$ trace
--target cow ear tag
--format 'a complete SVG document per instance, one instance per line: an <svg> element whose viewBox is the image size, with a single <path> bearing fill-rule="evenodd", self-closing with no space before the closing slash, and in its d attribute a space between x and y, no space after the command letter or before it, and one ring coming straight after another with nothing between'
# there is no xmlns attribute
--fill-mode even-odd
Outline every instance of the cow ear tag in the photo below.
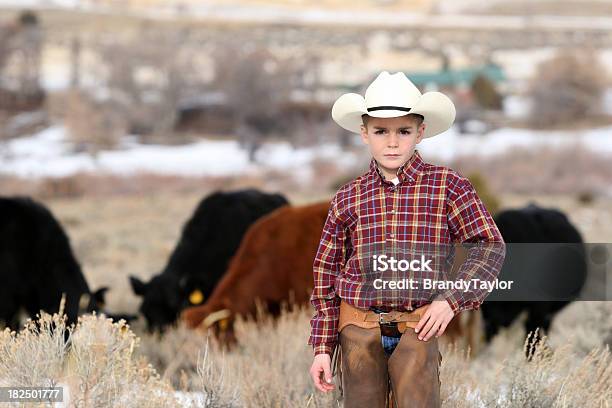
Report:
<svg viewBox="0 0 612 408"><path fill-rule="evenodd" d="M224 331L227 330L229 323L227 318L225 318L219 321L219 326L220 330Z"/></svg>
<svg viewBox="0 0 612 408"><path fill-rule="evenodd" d="M198 289L195 289L189 296L189 301L190 303L195 305L200 304L204 301L204 296L202 292Z"/></svg>

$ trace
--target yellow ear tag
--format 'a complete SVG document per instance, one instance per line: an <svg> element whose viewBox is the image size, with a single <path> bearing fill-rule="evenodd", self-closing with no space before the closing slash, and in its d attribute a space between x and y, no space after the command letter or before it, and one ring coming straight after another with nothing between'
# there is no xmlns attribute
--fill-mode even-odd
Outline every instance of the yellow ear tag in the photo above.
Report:
<svg viewBox="0 0 612 408"><path fill-rule="evenodd" d="M189 296L189 301L190 303L195 305L200 304L204 301L204 296L202 292L198 289L195 289Z"/></svg>
<svg viewBox="0 0 612 408"><path fill-rule="evenodd" d="M228 320L227 318L219 321L219 326L220 330L224 331L227 330L228 326Z"/></svg>

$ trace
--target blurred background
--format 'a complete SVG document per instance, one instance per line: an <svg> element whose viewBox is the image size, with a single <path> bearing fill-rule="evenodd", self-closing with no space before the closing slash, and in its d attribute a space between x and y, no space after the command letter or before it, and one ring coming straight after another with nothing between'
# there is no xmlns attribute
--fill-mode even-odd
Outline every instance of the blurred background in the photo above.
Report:
<svg viewBox="0 0 612 408"><path fill-rule="evenodd" d="M562 210L579 230L586 242L611 242L612 227L612 0L519 0L515 1L425 0L0 0L0 195L30 195L50 207L67 232L90 287L110 286L106 304L111 311L136 313L140 300L132 294L127 276L133 274L147 279L160 272L180 235L182 226L202 198L213 191L251 187L284 194L293 205L329 200L339 186L367 170L370 155L358 137L341 129L331 120L331 103L344 92L362 93L381 70L404 72L423 92L437 90L450 96L457 109L457 120L450 130L416 146L426 161L450 166L471 178L492 212L533 203Z"/></svg>
<svg viewBox="0 0 612 408"><path fill-rule="evenodd" d="M610 196L612 191L605 165L611 152L612 100L608 67L612 65L611 2L578 0L492 2L415 0L308 1L224 1L2 0L0 19L0 124L2 188L28 189L29 180L46 180L36 194L80 196L105 188L104 177L197 177L201 183L232 183L247 177L264 186L325 191L362 169L366 152L358 140L330 121L330 105L343 92L362 92L381 70L404 71L422 91L439 90L451 96L458 109L456 125L449 132L418 146L430 161L451 164L465 171L478 170L497 193L552 194ZM113 182L114 188L144 191L158 186L127 187Z"/></svg>

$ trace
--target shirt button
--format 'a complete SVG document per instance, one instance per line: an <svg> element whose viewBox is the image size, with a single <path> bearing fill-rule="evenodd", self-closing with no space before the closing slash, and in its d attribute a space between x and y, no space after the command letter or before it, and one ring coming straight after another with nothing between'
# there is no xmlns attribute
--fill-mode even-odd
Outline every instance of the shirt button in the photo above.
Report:
<svg viewBox="0 0 612 408"><path fill-rule="evenodd" d="M394 238L394 234L388 234L389 236L389 238Z"/></svg>
<svg viewBox="0 0 612 408"><path fill-rule="evenodd" d="M395 212L394 208L393 210L392 208L390 211L391 214L394 214Z"/></svg>

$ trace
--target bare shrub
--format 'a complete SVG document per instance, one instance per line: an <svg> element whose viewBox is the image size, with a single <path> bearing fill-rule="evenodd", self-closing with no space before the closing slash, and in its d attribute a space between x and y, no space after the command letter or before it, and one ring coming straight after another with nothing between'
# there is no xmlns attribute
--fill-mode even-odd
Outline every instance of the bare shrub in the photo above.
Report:
<svg viewBox="0 0 612 408"><path fill-rule="evenodd" d="M0 109L13 110L28 110L39 106L45 96L40 85L40 74L42 47L45 40L37 14L28 10L21 12L16 20L0 25L0 91Z"/></svg>
<svg viewBox="0 0 612 408"><path fill-rule="evenodd" d="M564 308L563 312L555 319L551 328L551 335L550 344L553 346L560 346L566 343L571 344L575 353L580 356L587 356L593 349L605 347L606 336L610 334L612 329L612 302L590 301L581 301L579 302L574 302Z"/></svg>
<svg viewBox="0 0 612 408"><path fill-rule="evenodd" d="M469 374L471 363L469 352L459 349L456 345L452 345L442 352L443 356L442 363L440 368L441 390L440 388L442 406L447 407L455 407L459 408L472 406L473 399L478 396L479 392L478 387L478 378Z"/></svg>
<svg viewBox="0 0 612 408"><path fill-rule="evenodd" d="M537 194L575 194L586 190L595 196L607 194L610 186L608 176L612 170L612 163L609 158L593 152L576 144L577 145L561 148L539 147L535 149L519 147L512 148L508 152L490 157L463 156L454 160L450 166L465 174L473 172L479 172L485 177L492 192L499 194L514 193Z"/></svg>
<svg viewBox="0 0 612 408"><path fill-rule="evenodd" d="M66 319L58 314L52 315L44 313L35 320L28 319L23 329L19 333L5 329L0 336L0 383L4 386L56 386L59 382L64 361L68 352L66 339L64 335L66 330Z"/></svg>
<svg viewBox="0 0 612 408"><path fill-rule="evenodd" d="M532 334L524 343L523 351L513 350L496 350L495 357L491 350L470 361L466 354L453 348L444 351L441 372L442 387L441 392L444 407L544 407L594 407L605 406L605 401L609 401L612 394L612 357L609 349L601 347L593 348L585 355L576 352L572 344L564 342L553 349L550 345L545 335L535 348L530 361L525 358L524 350L528 348L534 338Z"/></svg>
<svg viewBox="0 0 612 408"><path fill-rule="evenodd" d="M116 147L121 137L126 131L126 125L121 112L111 100L97 100L91 95L81 90L74 89L68 94L65 122L70 140L74 143L76 151L86 151L93 155L97 154L101 150L108 150Z"/></svg>
<svg viewBox="0 0 612 408"><path fill-rule="evenodd" d="M590 191L582 191L578 193L577 192L576 198L577 202L584 205L588 205L592 204L595 200L596 198L594 193Z"/></svg>
<svg viewBox="0 0 612 408"><path fill-rule="evenodd" d="M280 317L276 320L263 313L263 309L258 307L258 322L254 323L243 319L237 321L236 332L240 341L241 355L249 358L240 358L235 362L239 369L236 373L240 373L240 385L242 401L244 407L281 406L303 406L327 407L336 405L334 401L338 397L337 388L332 392L324 395L316 390L308 374L308 370L312 362L312 348L306 344L310 328L304 319L308 312L306 308L297 308L291 311L284 307Z"/></svg>
<svg viewBox="0 0 612 408"><path fill-rule="evenodd" d="M226 95L226 105L233 108L236 131L236 135L242 147L248 149L250 161L255 161L255 153L267 138L273 135L287 138L288 125L279 114L282 105L288 101L293 85L295 71L291 58L280 58L267 49L252 43L245 44L232 39L228 39L213 50L213 59L215 63L215 82Z"/></svg>
<svg viewBox="0 0 612 408"><path fill-rule="evenodd" d="M548 337L543 336L541 342L536 348L531 361L526 361L522 355L515 355L503 362L498 375L489 379L484 387L485 391L480 402L487 407L600 407L612 398L612 359L609 349L600 348L594 349L585 357L576 356L569 344L563 345L553 351L547 344ZM526 347L530 339L525 340Z"/></svg>
<svg viewBox="0 0 612 408"><path fill-rule="evenodd" d="M196 372L198 364L200 351L208 346L207 338L193 332L193 331L181 326L167 331L162 335L158 333L142 333L141 338L141 343L140 354L146 358L161 374L163 379L168 380L175 388L188 387L188 384L183 384L181 377L182 373L192 373ZM211 342L215 343L214 338Z"/></svg>
<svg viewBox="0 0 612 408"><path fill-rule="evenodd" d="M263 48L255 48L237 47L228 49L218 49L215 58L217 65L217 78L221 82L217 83L226 91L228 105L235 107L237 115L244 120L255 120L258 115L272 115L278 108L279 104L287 99L289 90L287 66L271 52ZM224 65L230 58L234 62ZM261 123L262 128L267 124Z"/></svg>
<svg viewBox="0 0 612 408"><path fill-rule="evenodd" d="M209 353L210 349L207 341L202 358L198 357L197 374L198 382L197 386L203 391L204 398L200 402L199 406L210 407L217 407L221 408L238 406L239 398L239 389L233 385L231 375L235 374L228 372L224 359L220 363L212 359Z"/></svg>
<svg viewBox="0 0 612 408"><path fill-rule="evenodd" d="M179 384L186 395L185 399L197 400L201 406L278 407L330 407L336 395L323 395L315 390L308 375L308 369L312 361L312 350L305 342L308 335L307 311L303 308L290 311L285 307L279 319L275 320L265 313L260 304L258 308L258 323L239 317L236 321L235 328L239 343L232 352L225 352L217 341L207 332L188 330L182 326L166 331L163 337L144 334L142 352L147 358L172 367L165 371L166 378L174 384Z"/></svg>
<svg viewBox="0 0 612 408"><path fill-rule="evenodd" d="M65 316L58 314L50 315L43 312L37 320L28 321L21 332L11 332L7 329L0 336L0 384L8 386L65 386L64 401L76 407L111 406L138 407L165 407L177 405L171 387L160 379L155 370L143 359L134 359L134 351L138 344L138 339L124 322L114 323L103 316L90 315L81 317L75 326L65 327Z"/></svg>
<svg viewBox="0 0 612 408"><path fill-rule="evenodd" d="M127 407L164 406L247 407L275 406L290 407L336 407L337 391L325 395L316 391L307 373L312 360L312 351L307 342L311 309L300 308L290 311L285 308L277 320L263 314L260 307L258 323L240 318L236 320L236 332L239 342L236 349L225 354L214 340L201 332L188 330L181 326L168 332L141 349L142 355L138 355L139 339L124 322L114 323L102 316L91 315L81 317L75 326L67 328L61 316L44 314L36 321L30 321L20 333L6 331L0 333L0 384L13 386L60 385L67 387L64 395L69 397L71 406L123 406ZM612 398L612 357L608 348L586 342L583 349L576 348L576 343L558 339L555 346L544 335L530 362L526 360L523 350L507 341L495 342L486 350L472 359L463 351L453 348L444 350L441 371L443 407L601 407ZM600 315L595 314L587 327L581 317L594 311L594 304L582 302L583 310L564 310L561 325L576 331L586 330L584 336L597 337L602 328ZM166 365L170 365L173 359L180 359L183 369L168 370L168 380L180 385L173 387L159 376L146 357L157 352ZM598 318L600 323L598 331L588 329ZM601 303L601 313L609 313L609 305ZM63 336L66 328L70 335Z"/></svg>
<svg viewBox="0 0 612 408"><path fill-rule="evenodd" d="M194 49L188 45L188 31L162 29L158 27L144 25L131 34L123 37L112 36L102 37L88 44L97 57L87 69L94 72L100 83L96 86L104 90L103 98L116 107L126 125L128 133L139 135L145 140L160 142L170 142L169 136L175 136L174 129L177 121L179 104L184 100L200 95L206 88L200 57ZM92 92L100 93L99 89L93 88Z"/></svg>
<svg viewBox="0 0 612 408"><path fill-rule="evenodd" d="M124 321L114 323L103 316L90 315L81 317L72 335L71 350L67 364L68 370L71 376L69 383L74 384L71 388L74 402L79 406L157 406L161 407L175 401L171 394L172 390L168 384L161 381L155 369L144 359L134 359L134 352L139 340Z"/></svg>
<svg viewBox="0 0 612 408"><path fill-rule="evenodd" d="M560 52L553 58L540 64L534 77L531 82L529 92L533 102L529 120L530 124L535 127L551 127L570 124L601 113L602 107L602 95L604 88L607 83L606 70L598 60L596 54L590 50L571 50L567 49Z"/></svg>

